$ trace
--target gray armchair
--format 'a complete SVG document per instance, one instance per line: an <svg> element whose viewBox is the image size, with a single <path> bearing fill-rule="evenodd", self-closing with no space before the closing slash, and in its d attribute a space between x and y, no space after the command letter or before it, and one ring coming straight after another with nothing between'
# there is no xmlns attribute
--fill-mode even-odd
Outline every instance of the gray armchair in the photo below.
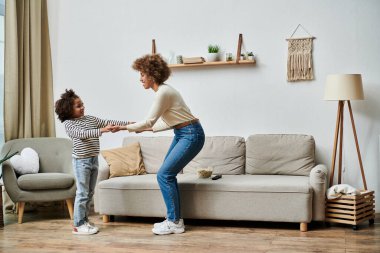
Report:
<svg viewBox="0 0 380 253"><path fill-rule="evenodd" d="M9 160L2 164L2 170L4 185L7 192L13 202L18 204L18 223L22 223L25 202L40 202L65 200L66 202L71 219L73 219L73 201L76 191L75 178L72 169L72 159L71 155L72 149L72 144L71 140L63 138L56 138L46 137L42 138L29 138L12 140L5 143L1 151L1 158L11 149L11 152L20 151L25 147L29 147L33 149L38 153L40 165L39 173L35 174L28 174L17 176Z"/></svg>

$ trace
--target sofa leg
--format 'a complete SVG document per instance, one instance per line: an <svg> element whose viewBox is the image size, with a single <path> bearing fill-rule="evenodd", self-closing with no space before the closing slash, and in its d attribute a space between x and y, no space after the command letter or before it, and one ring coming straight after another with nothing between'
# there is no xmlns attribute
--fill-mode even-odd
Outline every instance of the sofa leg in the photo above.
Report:
<svg viewBox="0 0 380 253"><path fill-rule="evenodd" d="M307 230L307 225L309 224L306 223L300 223L300 231L303 232L307 232L308 228Z"/></svg>
<svg viewBox="0 0 380 253"><path fill-rule="evenodd" d="M18 223L21 224L23 219L24 208L25 206L25 202L18 202Z"/></svg>
<svg viewBox="0 0 380 253"><path fill-rule="evenodd" d="M110 220L110 216L108 215L103 215L103 221L104 223L108 223Z"/></svg>
<svg viewBox="0 0 380 253"><path fill-rule="evenodd" d="M73 220L73 199L66 199L66 202L70 217L71 220Z"/></svg>

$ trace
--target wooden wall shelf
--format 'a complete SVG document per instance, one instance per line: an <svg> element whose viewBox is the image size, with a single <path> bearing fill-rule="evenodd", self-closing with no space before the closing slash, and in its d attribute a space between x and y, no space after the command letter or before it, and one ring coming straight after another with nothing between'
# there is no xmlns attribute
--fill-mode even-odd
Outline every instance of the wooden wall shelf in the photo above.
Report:
<svg viewBox="0 0 380 253"><path fill-rule="evenodd" d="M208 62L192 64L169 64L168 66L171 68L182 68L201 67L212 66L231 65L245 65L254 64L256 63L255 60L239 60L239 62L233 61L227 61L229 62L224 61Z"/></svg>
<svg viewBox="0 0 380 253"><path fill-rule="evenodd" d="M246 65L253 65L257 62L254 60L240 60L241 51L242 43L243 39L242 34L239 34L238 45L236 56L236 60L232 61L223 61L207 62L191 64L169 64L168 66L173 69L176 68L190 68L199 67L218 66L231 66L235 65L236 66L241 65L239 66ZM153 39L152 42L152 54L156 54L156 46L155 39Z"/></svg>

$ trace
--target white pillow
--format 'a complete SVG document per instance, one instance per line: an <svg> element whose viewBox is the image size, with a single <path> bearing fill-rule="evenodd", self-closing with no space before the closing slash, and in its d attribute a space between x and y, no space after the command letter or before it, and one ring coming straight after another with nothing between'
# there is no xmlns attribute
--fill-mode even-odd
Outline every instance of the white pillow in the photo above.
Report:
<svg viewBox="0 0 380 253"><path fill-rule="evenodd" d="M21 152L20 155L15 155L9 160L17 174L23 175L24 174L31 174L38 173L39 169L39 157L37 152L31 148L27 147L28 148L24 148Z"/></svg>

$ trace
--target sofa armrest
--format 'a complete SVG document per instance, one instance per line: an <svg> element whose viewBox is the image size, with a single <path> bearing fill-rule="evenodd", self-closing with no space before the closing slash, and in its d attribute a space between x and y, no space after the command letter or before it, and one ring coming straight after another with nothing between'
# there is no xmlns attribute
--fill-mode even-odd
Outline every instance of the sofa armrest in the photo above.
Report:
<svg viewBox="0 0 380 253"><path fill-rule="evenodd" d="M327 169L325 165L320 164L316 166L312 169L310 173L309 182L313 190L313 214L312 212L313 218L311 219L318 221L324 221L325 219L325 199L326 189L327 173Z"/></svg>
<svg viewBox="0 0 380 253"><path fill-rule="evenodd" d="M94 200L94 206L95 212L98 212L99 208L98 197L98 185L100 182L108 179L110 174L110 169L107 163L101 154L100 156L99 154L98 159L99 165L98 170L98 174L97 181L95 189Z"/></svg>
<svg viewBox="0 0 380 253"><path fill-rule="evenodd" d="M10 163L9 161L5 161L2 165L2 169L3 181L5 189L7 193L13 202L18 202L21 190L18 186L16 173L15 173L14 169Z"/></svg>
<svg viewBox="0 0 380 253"><path fill-rule="evenodd" d="M108 179L110 175L110 169L106 161L103 157L104 156L99 155L98 158L99 164L98 171L97 184L104 180Z"/></svg>

